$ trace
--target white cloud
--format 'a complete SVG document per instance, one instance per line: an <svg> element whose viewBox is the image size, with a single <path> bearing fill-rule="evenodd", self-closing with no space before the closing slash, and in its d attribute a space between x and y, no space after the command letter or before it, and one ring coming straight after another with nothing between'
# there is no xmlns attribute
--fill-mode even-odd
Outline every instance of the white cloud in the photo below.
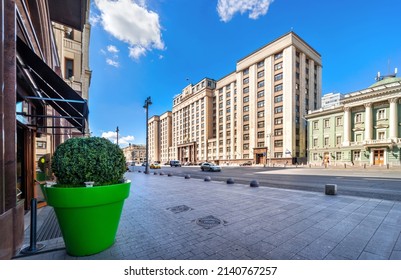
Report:
<svg viewBox="0 0 401 280"><path fill-rule="evenodd" d="M107 45L107 51L111 53L118 53L119 51L117 47L113 45L109 45L108 47Z"/></svg>
<svg viewBox="0 0 401 280"><path fill-rule="evenodd" d="M243 14L247 12L249 13L249 18L256 19L260 16L262 16L266 14L270 5L274 0L218 0L217 10L221 21L226 22L230 21L235 14L238 13Z"/></svg>
<svg viewBox="0 0 401 280"><path fill-rule="evenodd" d="M119 145L120 147L124 147L129 145L129 143L134 143L132 142L136 139L135 138L134 136L121 136L119 133ZM101 136L101 137L105 138L109 140L113 143L117 143L117 132L113 131L109 131L107 132L103 132Z"/></svg>
<svg viewBox="0 0 401 280"><path fill-rule="evenodd" d="M118 68L119 66L119 62L115 60L108 58L107 57L106 62L107 64L114 67Z"/></svg>
<svg viewBox="0 0 401 280"><path fill-rule="evenodd" d="M101 19L99 15L93 14L91 13L90 17L89 18L89 22L93 27L97 25L100 21Z"/></svg>
<svg viewBox="0 0 401 280"><path fill-rule="evenodd" d="M155 49L164 50L164 44L161 37L161 29L159 21L159 15L156 13L147 9L145 4L146 0L95 0L95 3L100 12L101 22L104 30L119 40L129 44L130 57L137 59L148 51Z"/></svg>
<svg viewBox="0 0 401 280"><path fill-rule="evenodd" d="M130 57L137 60L140 56L145 55L146 51L146 49L144 47L140 46L135 46L133 47L129 47L129 57Z"/></svg>

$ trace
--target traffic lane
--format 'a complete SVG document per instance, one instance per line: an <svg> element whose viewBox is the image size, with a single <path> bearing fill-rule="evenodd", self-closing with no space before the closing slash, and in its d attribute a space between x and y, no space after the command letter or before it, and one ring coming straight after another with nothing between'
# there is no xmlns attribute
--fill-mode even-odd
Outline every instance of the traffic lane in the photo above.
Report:
<svg viewBox="0 0 401 280"><path fill-rule="evenodd" d="M324 188L325 184L337 184L338 188L338 194L394 200L401 200L401 179L370 177L360 177L328 175L314 175L292 174L275 174L267 172L265 168L232 167L223 169L221 172L209 172L201 171L199 167L194 166L190 167L164 168L164 172L173 174L176 176L184 176L189 174L193 178L202 179L207 176L211 176L212 180L221 181L225 181L229 178L233 178L236 183L248 185L253 180L258 180L260 186L311 191L320 192L324 192Z"/></svg>

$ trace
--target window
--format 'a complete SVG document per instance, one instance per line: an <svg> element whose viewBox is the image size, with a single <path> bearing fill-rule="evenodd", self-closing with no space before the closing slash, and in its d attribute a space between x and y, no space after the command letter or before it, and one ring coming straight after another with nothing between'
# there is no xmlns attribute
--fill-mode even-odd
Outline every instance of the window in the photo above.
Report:
<svg viewBox="0 0 401 280"><path fill-rule="evenodd" d="M245 94L249 92L249 87L245 87L243 90L244 95Z"/></svg>
<svg viewBox="0 0 401 280"><path fill-rule="evenodd" d="M377 119L380 120L384 120L386 117L386 113L385 109L379 109L377 113Z"/></svg>
<svg viewBox="0 0 401 280"><path fill-rule="evenodd" d="M274 142L274 146L277 147L283 147L283 140L275 140Z"/></svg>
<svg viewBox="0 0 401 280"><path fill-rule="evenodd" d="M249 150L249 144L245 143L244 145L243 143L243 150Z"/></svg>
<svg viewBox="0 0 401 280"><path fill-rule="evenodd" d="M243 140L249 140L249 134L244 134L243 136Z"/></svg>
<svg viewBox="0 0 401 280"><path fill-rule="evenodd" d="M264 142L257 142L257 147L259 148L264 147Z"/></svg>
<svg viewBox="0 0 401 280"><path fill-rule="evenodd" d="M282 58L283 54L282 52L275 54L274 57L275 60Z"/></svg>
<svg viewBox="0 0 401 280"><path fill-rule="evenodd" d="M261 61L257 63L257 68L263 67L264 65L264 61Z"/></svg>
<svg viewBox="0 0 401 280"><path fill-rule="evenodd" d="M274 77L274 81L278 81L283 79L283 73L278 73L280 74L276 74Z"/></svg>
<svg viewBox="0 0 401 280"><path fill-rule="evenodd" d="M257 125L259 129L260 128L264 128L264 121L259 121Z"/></svg>
<svg viewBox="0 0 401 280"><path fill-rule="evenodd" d="M283 98L283 95L282 94L274 97L274 102L277 103L282 102Z"/></svg>
<svg viewBox="0 0 401 280"><path fill-rule="evenodd" d="M341 145L342 141L342 137L340 136L336 136L336 143L337 145Z"/></svg>
<svg viewBox="0 0 401 280"><path fill-rule="evenodd" d="M329 137L324 137L324 146L329 146Z"/></svg>
<svg viewBox="0 0 401 280"><path fill-rule="evenodd" d="M361 123L362 121L362 114L361 113L357 113L355 116L355 123Z"/></svg>
<svg viewBox="0 0 401 280"><path fill-rule="evenodd" d="M377 139L382 140L384 140L386 138L386 134L385 131L378 131L378 135Z"/></svg>
<svg viewBox="0 0 401 280"><path fill-rule="evenodd" d="M248 131L249 129L249 125L247 124L243 126L243 131Z"/></svg>
<svg viewBox="0 0 401 280"><path fill-rule="evenodd" d="M277 118L275 118L275 123L274 121L275 125L277 125L284 123L283 122L283 118L281 117Z"/></svg>
<svg viewBox="0 0 401 280"><path fill-rule="evenodd" d="M243 117L243 121L249 121L249 115L244 115Z"/></svg>
<svg viewBox="0 0 401 280"><path fill-rule="evenodd" d="M316 161L318 160L318 153L313 153L313 160Z"/></svg>
<svg viewBox="0 0 401 280"><path fill-rule="evenodd" d="M264 111L260 111L257 113L257 117L260 118L264 117Z"/></svg>
<svg viewBox="0 0 401 280"><path fill-rule="evenodd" d="M277 106L279 107L275 107L274 111L276 112L274 113L282 113L283 109L283 106Z"/></svg>
<svg viewBox="0 0 401 280"><path fill-rule="evenodd" d="M226 103L227 106L230 105L230 100L227 100Z"/></svg>
<svg viewBox="0 0 401 280"><path fill-rule="evenodd" d="M243 103L245 103L249 102L249 96L245 96L243 99Z"/></svg>
<svg viewBox="0 0 401 280"><path fill-rule="evenodd" d="M313 147L318 147L318 138L314 138L313 141Z"/></svg>
<svg viewBox="0 0 401 280"><path fill-rule="evenodd" d="M264 131L261 131L257 133L257 138L260 138L258 139L263 138L264 138Z"/></svg>
<svg viewBox="0 0 401 280"><path fill-rule="evenodd" d="M336 152L336 160L341 160L342 158L342 153L340 152Z"/></svg>
<svg viewBox="0 0 401 280"><path fill-rule="evenodd" d="M220 95L219 97L219 101L222 101L223 99L223 95Z"/></svg>
<svg viewBox="0 0 401 280"><path fill-rule="evenodd" d="M329 128L330 126L330 120L328 119L324 119L324 128Z"/></svg>
<svg viewBox="0 0 401 280"><path fill-rule="evenodd" d="M248 77L244 79L243 80L243 84L248 84L249 82L249 78Z"/></svg>
<svg viewBox="0 0 401 280"><path fill-rule="evenodd" d="M259 83L258 81L257 87L260 88L264 86L264 81L260 81Z"/></svg>
<svg viewBox="0 0 401 280"><path fill-rule="evenodd" d="M274 91L277 92L282 90L283 89L283 85L282 84L278 84L280 85L276 85L274 88Z"/></svg>
<svg viewBox="0 0 401 280"><path fill-rule="evenodd" d="M257 102L257 107L259 108L264 107L264 100Z"/></svg>
<svg viewBox="0 0 401 280"><path fill-rule="evenodd" d="M284 64L281 62L274 65L274 70L279 70L283 68L282 65Z"/></svg>
<svg viewBox="0 0 401 280"><path fill-rule="evenodd" d="M46 149L46 145L47 145L46 141L37 141L37 146L36 147L40 149Z"/></svg>
<svg viewBox="0 0 401 280"><path fill-rule="evenodd" d="M274 134L275 136L279 136L283 135L283 130L281 127L280 129L276 129L274 130Z"/></svg>
<svg viewBox="0 0 401 280"><path fill-rule="evenodd" d="M245 75L249 74L249 68L243 70L243 75Z"/></svg>
<svg viewBox="0 0 401 280"><path fill-rule="evenodd" d="M257 93L257 98L260 98L264 96L264 90L260 91Z"/></svg>
<svg viewBox="0 0 401 280"><path fill-rule="evenodd" d="M243 109L244 112L248 112L249 110L249 106L244 106Z"/></svg>
<svg viewBox="0 0 401 280"><path fill-rule="evenodd" d="M336 120L336 126L342 126L342 117L337 117Z"/></svg>
<svg viewBox="0 0 401 280"><path fill-rule="evenodd" d="M68 79L72 78L74 76L73 65L73 60L71 59L67 59L66 57L65 62L65 78Z"/></svg>
<svg viewBox="0 0 401 280"><path fill-rule="evenodd" d="M274 155L275 158L282 158L283 154L282 156L282 153L278 152L275 152Z"/></svg>
<svg viewBox="0 0 401 280"><path fill-rule="evenodd" d="M258 78L262 78L264 75L264 71L262 70L263 71L259 71L257 75Z"/></svg>

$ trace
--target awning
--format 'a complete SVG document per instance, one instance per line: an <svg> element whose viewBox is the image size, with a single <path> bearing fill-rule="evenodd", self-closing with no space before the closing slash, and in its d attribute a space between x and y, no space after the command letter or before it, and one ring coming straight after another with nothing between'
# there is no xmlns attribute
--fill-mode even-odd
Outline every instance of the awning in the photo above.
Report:
<svg viewBox="0 0 401 280"><path fill-rule="evenodd" d="M89 112L87 102L75 91L59 76L46 64L18 37L17 46L17 51L25 66L29 71L35 83L40 95L25 97L28 99L35 99L42 100L51 106L75 128L84 133L85 131L85 127Z"/></svg>
<svg viewBox="0 0 401 280"><path fill-rule="evenodd" d="M68 26L74 29L82 31L84 26L87 9L87 0L48 0L49 9L50 15L51 20Z"/></svg>

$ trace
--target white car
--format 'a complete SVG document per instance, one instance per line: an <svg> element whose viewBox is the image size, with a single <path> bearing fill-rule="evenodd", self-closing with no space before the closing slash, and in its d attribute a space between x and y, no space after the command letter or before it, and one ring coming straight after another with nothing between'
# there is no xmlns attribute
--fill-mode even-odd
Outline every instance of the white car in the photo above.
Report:
<svg viewBox="0 0 401 280"><path fill-rule="evenodd" d="M221 171L221 167L213 163L205 162L206 163L202 163L200 168L201 168L202 171L215 171L219 172Z"/></svg>

